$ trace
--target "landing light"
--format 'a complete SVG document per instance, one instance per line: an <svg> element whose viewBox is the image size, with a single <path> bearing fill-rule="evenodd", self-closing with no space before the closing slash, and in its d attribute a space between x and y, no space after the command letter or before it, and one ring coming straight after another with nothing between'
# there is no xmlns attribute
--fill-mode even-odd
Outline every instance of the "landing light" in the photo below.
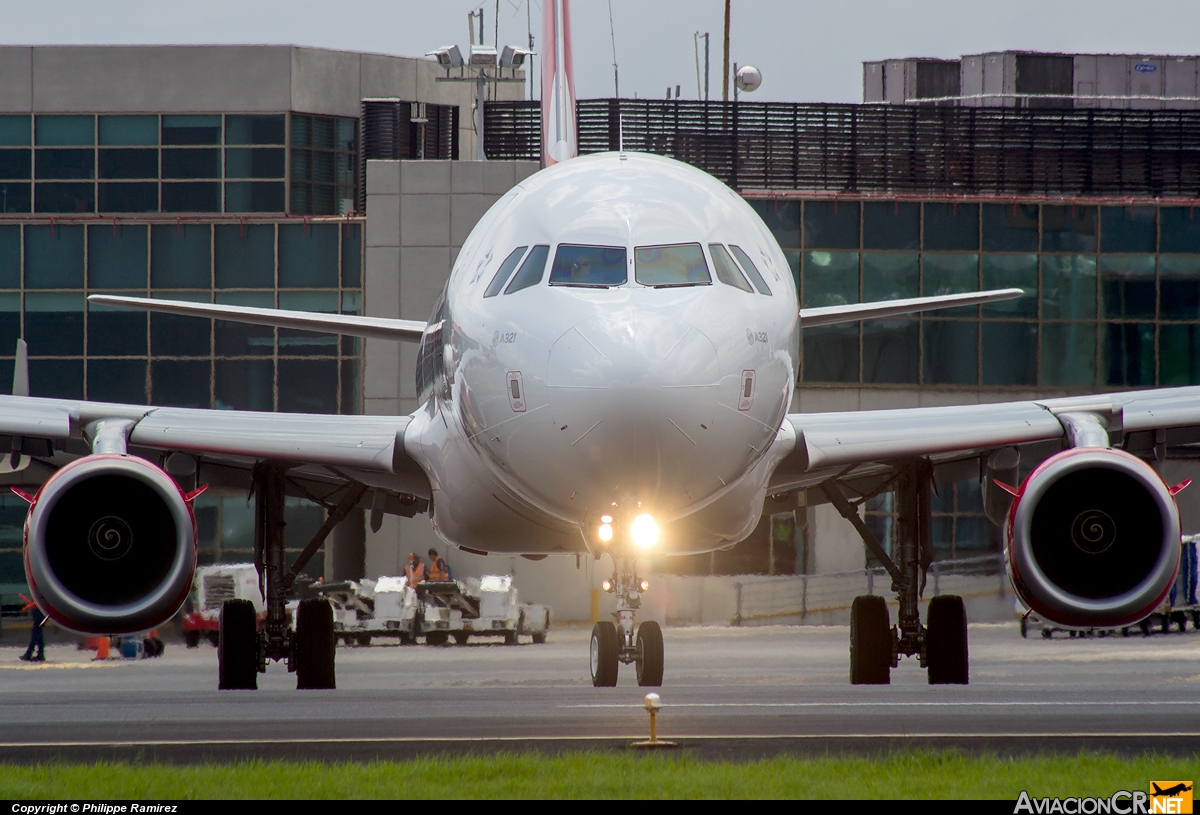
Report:
<svg viewBox="0 0 1200 815"><path fill-rule="evenodd" d="M611 580L606 579L602 581L601 586L602 590L606 592L612 592L613 584Z"/></svg>
<svg viewBox="0 0 1200 815"><path fill-rule="evenodd" d="M634 518L630 530L633 541L639 547L645 549L651 548L657 543L659 535L659 528L650 514L640 514Z"/></svg>
<svg viewBox="0 0 1200 815"><path fill-rule="evenodd" d="M644 579L640 581L639 586L641 592L647 592L649 588L649 582Z"/></svg>
<svg viewBox="0 0 1200 815"><path fill-rule="evenodd" d="M610 523L605 522L600 525L598 529L598 536L601 541L607 542L611 540L613 536L613 529Z"/></svg>
<svg viewBox="0 0 1200 815"><path fill-rule="evenodd" d="M612 515L602 515L600 519L603 524L611 524L613 520Z"/></svg>

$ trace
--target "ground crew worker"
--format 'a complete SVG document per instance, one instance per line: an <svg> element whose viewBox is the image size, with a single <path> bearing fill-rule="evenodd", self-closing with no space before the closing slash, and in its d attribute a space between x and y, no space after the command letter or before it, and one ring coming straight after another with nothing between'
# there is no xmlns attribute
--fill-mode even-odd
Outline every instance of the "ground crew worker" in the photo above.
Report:
<svg viewBox="0 0 1200 815"><path fill-rule="evenodd" d="M431 563L428 575L429 581L447 581L451 580L450 570L445 560L438 553L435 549L431 548L428 553Z"/></svg>
<svg viewBox="0 0 1200 815"><path fill-rule="evenodd" d="M21 661L44 662L44 640L43 623L45 616L37 605L32 601L27 601L25 609L30 611L32 626L30 641L26 652L20 656Z"/></svg>
<svg viewBox="0 0 1200 815"><path fill-rule="evenodd" d="M418 583L425 579L425 571L424 564L420 560L416 553L410 553L408 557L408 561L404 571L408 586L413 587Z"/></svg>

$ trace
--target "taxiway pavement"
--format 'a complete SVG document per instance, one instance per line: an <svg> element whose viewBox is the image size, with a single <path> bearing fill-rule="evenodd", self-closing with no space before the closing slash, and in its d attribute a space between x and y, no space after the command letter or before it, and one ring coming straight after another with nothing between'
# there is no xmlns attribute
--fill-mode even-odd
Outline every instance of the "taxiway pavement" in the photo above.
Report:
<svg viewBox="0 0 1200 815"><path fill-rule="evenodd" d="M161 659L97 661L67 645L50 646L45 664L21 663L18 648L0 648L0 761L146 756L173 761L221 760L249 756L322 759L393 758L431 752L622 747L647 733L647 718L632 666L623 666L617 688L593 689L587 674L588 628L557 628L546 644L338 647L336 691L298 691L285 666L272 663L256 691L218 692L216 651L209 644L193 650L171 642ZM848 681L848 630L844 627L667 628L666 667L658 732L699 754L714 757L753 757L780 753L875 752L904 747L953 747L1004 752L1104 750L1200 755L1200 633L1086 639L1022 640L1015 624L971 626L971 685L930 687L916 661L904 659L890 686L851 686Z"/></svg>

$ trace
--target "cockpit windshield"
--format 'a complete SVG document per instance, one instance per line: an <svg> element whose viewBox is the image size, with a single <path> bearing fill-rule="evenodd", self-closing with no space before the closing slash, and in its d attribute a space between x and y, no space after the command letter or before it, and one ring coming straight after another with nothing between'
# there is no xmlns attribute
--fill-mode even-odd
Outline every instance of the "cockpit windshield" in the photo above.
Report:
<svg viewBox="0 0 1200 815"><path fill-rule="evenodd" d="M635 278L637 283L648 286L686 286L711 284L711 278L701 245L697 243L638 247L635 250Z"/></svg>
<svg viewBox="0 0 1200 815"><path fill-rule="evenodd" d="M549 280L550 285L561 285L605 288L624 284L627 280L627 256L625 247L614 247L562 244L557 248Z"/></svg>
<svg viewBox="0 0 1200 815"><path fill-rule="evenodd" d="M730 249L753 284L761 294L767 295L771 295L771 291L765 280L747 253L742 250L739 246L730 244Z"/></svg>

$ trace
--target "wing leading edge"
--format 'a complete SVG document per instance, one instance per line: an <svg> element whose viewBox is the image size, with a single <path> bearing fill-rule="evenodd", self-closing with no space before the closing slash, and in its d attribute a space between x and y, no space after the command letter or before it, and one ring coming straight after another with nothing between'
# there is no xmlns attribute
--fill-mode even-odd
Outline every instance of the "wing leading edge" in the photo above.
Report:
<svg viewBox="0 0 1200 815"><path fill-rule="evenodd" d="M833 413L789 414L786 419L795 433L795 446L776 473L796 475L866 464L957 453L968 455L998 448L1062 439L1067 430L1059 416L1088 412L1101 418L1111 436L1128 439L1147 433L1153 446L1157 430L1171 431L1168 443L1192 444L1200 441L1200 431L1192 432L1189 428L1200 428L1200 386L992 404Z"/></svg>
<svg viewBox="0 0 1200 815"><path fill-rule="evenodd" d="M97 304L139 309L148 311L216 319L277 327L400 341L419 341L427 328L426 322L354 315L344 315L169 300L102 295L92 295L87 300Z"/></svg>
<svg viewBox="0 0 1200 815"><path fill-rule="evenodd" d="M88 300L96 304L278 327L401 341L419 341L428 328L428 324L418 321L274 309L107 295L91 295ZM893 300L862 304L850 304L799 310L802 327L811 327L887 317L936 309L984 304L1019 298L1025 293L1020 289L996 290Z"/></svg>
<svg viewBox="0 0 1200 815"><path fill-rule="evenodd" d="M1019 298L1026 293L1020 289L1004 289L883 301L860 304L850 304L812 308L803 308L799 311L801 324L804 328L888 317L936 309L977 305L997 302Z"/></svg>
<svg viewBox="0 0 1200 815"><path fill-rule="evenodd" d="M128 446L190 453L202 458L251 464L257 460L271 460L318 468L382 488L428 498L431 490L420 465L405 451L404 434L411 416L320 415L157 407L0 395L0 435L49 440L59 450L72 440L85 440L90 427L99 422L115 420L128 422Z"/></svg>

